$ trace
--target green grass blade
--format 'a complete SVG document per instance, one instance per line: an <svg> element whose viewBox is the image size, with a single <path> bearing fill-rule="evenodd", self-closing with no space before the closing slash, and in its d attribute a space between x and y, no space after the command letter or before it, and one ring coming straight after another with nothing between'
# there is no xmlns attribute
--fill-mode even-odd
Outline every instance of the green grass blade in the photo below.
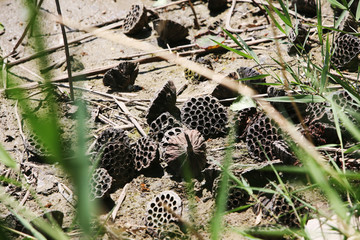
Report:
<svg viewBox="0 0 360 240"><path fill-rule="evenodd" d="M347 9L346 6L345 6L336 0L328 0L330 3L331 4L343 10L346 10Z"/></svg>
<svg viewBox="0 0 360 240"><path fill-rule="evenodd" d="M11 168L13 169L17 169L17 164L15 160L13 160L6 150L5 150L1 144L0 145L0 162L6 166Z"/></svg>
<svg viewBox="0 0 360 240"><path fill-rule="evenodd" d="M323 34L322 17L321 4L321 0L318 0L317 3L317 10L316 8L317 12L317 27L316 25L318 33L318 34L320 45L324 44L323 43Z"/></svg>
<svg viewBox="0 0 360 240"><path fill-rule="evenodd" d="M23 226L31 232L36 239L42 240L46 240L46 238L31 225L30 222L25 219L15 212L13 211L11 211L14 216L20 221Z"/></svg>
<svg viewBox="0 0 360 240"><path fill-rule="evenodd" d="M263 6L267 13L270 17L272 21L273 21L275 25L282 33L286 34L286 32L280 25L276 20L270 10L265 6Z"/></svg>
<svg viewBox="0 0 360 240"><path fill-rule="evenodd" d="M356 21L359 21L360 17L360 4L358 4L355 17Z"/></svg>
<svg viewBox="0 0 360 240"><path fill-rule="evenodd" d="M249 55L236 49L229 47L221 43L214 40L212 40L220 46L239 55L245 57L243 58L253 59L252 56Z"/></svg>
<svg viewBox="0 0 360 240"><path fill-rule="evenodd" d="M266 98L267 101L272 102L290 102L305 103L309 103L324 102L325 100L323 97L315 95L294 95L290 97L288 96Z"/></svg>
<svg viewBox="0 0 360 240"><path fill-rule="evenodd" d="M330 63L330 46L329 37L327 37L326 41L325 56L324 63L321 75L320 86L320 94L324 92L328 84L328 75Z"/></svg>
<svg viewBox="0 0 360 240"><path fill-rule="evenodd" d="M242 44L243 48L255 61L255 62L259 64L260 62L257 56L254 51L250 48L244 40L237 34L239 40Z"/></svg>
<svg viewBox="0 0 360 240"><path fill-rule="evenodd" d="M222 177L219 183L219 186L217 194L215 211L210 222L211 239L216 240L220 239L221 234L223 227L223 223L222 219L224 214L225 214L226 206L228 191L229 177L229 173L228 169L231 163L233 150L232 147L226 149L224 162L223 166ZM234 128L228 136L228 140L229 146L233 146L234 142Z"/></svg>

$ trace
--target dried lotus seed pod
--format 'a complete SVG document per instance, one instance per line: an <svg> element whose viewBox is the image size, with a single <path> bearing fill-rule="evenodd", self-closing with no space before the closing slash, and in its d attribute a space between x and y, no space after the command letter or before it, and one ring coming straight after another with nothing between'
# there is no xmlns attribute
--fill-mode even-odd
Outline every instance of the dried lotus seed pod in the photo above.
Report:
<svg viewBox="0 0 360 240"><path fill-rule="evenodd" d="M206 147L205 140L202 136L201 133L196 130L186 130L169 138L167 146L163 155L163 159L167 166L168 171L172 174L178 176L182 176L184 170L185 171L190 170L193 177L199 176L206 166ZM187 166L190 169L186 169Z"/></svg>
<svg viewBox="0 0 360 240"><path fill-rule="evenodd" d="M109 174L106 169L102 168L97 168L93 173L90 182L90 200L101 199L109 195L110 193L109 189L110 190L112 183L113 179L112 178Z"/></svg>
<svg viewBox="0 0 360 240"><path fill-rule="evenodd" d="M177 119L178 119L180 115L180 111L176 106L176 88L173 82L174 81L168 80L165 84L155 95L154 99L151 102L147 111L146 118L149 125L157 118L163 113L168 112L172 115Z"/></svg>
<svg viewBox="0 0 360 240"><path fill-rule="evenodd" d="M203 135L205 139L214 138L221 136L224 136L227 132L227 123L228 119L227 114L227 109L222 105L221 105L217 99L209 95L204 95L206 96L193 97L186 101L183 105L181 112L181 122L185 125L190 129L196 129Z"/></svg>
<svg viewBox="0 0 360 240"><path fill-rule="evenodd" d="M182 202L179 196L175 192L171 191L163 191L152 199L147 205L146 210L146 226L153 229L159 229L165 225L178 222L178 217L181 217L182 211Z"/></svg>
<svg viewBox="0 0 360 240"><path fill-rule="evenodd" d="M117 66L107 71L104 75L103 79L103 83L105 86L109 86L111 89L121 91L130 91L134 84L139 71L139 63L137 63L126 61L127 62L122 62Z"/></svg>
<svg viewBox="0 0 360 240"><path fill-rule="evenodd" d="M124 29L124 33L128 35L133 35L139 33L144 27L148 26L148 22L147 11L143 4L137 4L133 5L132 5L130 10L125 17L123 29Z"/></svg>

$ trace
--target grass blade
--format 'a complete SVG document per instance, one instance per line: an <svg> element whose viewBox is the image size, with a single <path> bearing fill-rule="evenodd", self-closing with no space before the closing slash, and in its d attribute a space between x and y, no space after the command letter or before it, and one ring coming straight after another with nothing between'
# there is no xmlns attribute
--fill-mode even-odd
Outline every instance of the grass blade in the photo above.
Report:
<svg viewBox="0 0 360 240"><path fill-rule="evenodd" d="M13 168L11 169L15 169L17 168L17 164L15 160L14 161L5 149L4 149L2 145L0 145L0 162L8 167Z"/></svg>

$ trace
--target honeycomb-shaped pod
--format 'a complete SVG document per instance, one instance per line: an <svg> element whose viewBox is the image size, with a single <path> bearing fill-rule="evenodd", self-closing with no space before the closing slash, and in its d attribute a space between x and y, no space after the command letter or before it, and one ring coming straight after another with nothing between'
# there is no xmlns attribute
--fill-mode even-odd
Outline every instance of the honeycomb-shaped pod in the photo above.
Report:
<svg viewBox="0 0 360 240"><path fill-rule="evenodd" d="M297 226L300 224L293 207L291 205L286 199L286 198L278 193L273 194L269 193L261 192L258 197L259 201L258 203L254 205L253 210L256 214L262 213L262 217L273 217L280 224L292 227ZM304 214L307 210L301 202L297 200L295 196L291 196L291 201L296 210L300 217ZM287 190L291 193L291 188Z"/></svg>
<svg viewBox="0 0 360 240"><path fill-rule="evenodd" d="M90 200L100 199L108 195L109 195L110 191L109 191L111 187L113 179L112 178L106 169L102 168L97 168L93 173L90 182L91 189L90 190Z"/></svg>
<svg viewBox="0 0 360 240"><path fill-rule="evenodd" d="M252 121L258 113L257 109L255 107L251 107L249 108L245 108L237 112L236 112L235 116L236 136L238 140L240 140L245 139L247 132L247 128L249 127L252 122Z"/></svg>
<svg viewBox="0 0 360 240"><path fill-rule="evenodd" d="M123 142L117 141L119 142L111 142L107 143L100 148L98 155L94 158L95 164L98 160L98 167L106 169L110 175L114 180L113 187L122 187L127 183L133 178L135 174L134 167L134 153L128 142Z"/></svg>
<svg viewBox="0 0 360 240"><path fill-rule="evenodd" d="M266 93L267 91L267 86L265 85L259 85L259 83L266 83L266 79L264 78L260 78L260 79L244 81L241 82L255 89L260 93ZM260 73L252 68L248 67L241 67L236 70L237 74L238 72L239 79L253 77L260 75Z"/></svg>
<svg viewBox="0 0 360 240"><path fill-rule="evenodd" d="M342 35L341 35L335 40L334 53L331 58L331 61L336 67L341 69L348 68L351 70L355 68L355 64L357 70L357 57L360 51L360 41L358 37L348 34L344 34Z"/></svg>
<svg viewBox="0 0 360 240"><path fill-rule="evenodd" d="M146 118L149 125L157 118L163 113L168 112L176 118L179 118L180 115L179 110L176 106L176 88L173 82L174 81L168 80L164 85L155 95L154 99L151 102L147 111Z"/></svg>
<svg viewBox="0 0 360 240"><path fill-rule="evenodd" d="M208 80L208 78L199 74L198 73L191 70L187 68L184 69L184 73L185 79L186 79L191 82L196 82ZM213 68L210 60L203 57L200 57L195 59L195 62L200 64L212 70L213 70Z"/></svg>
<svg viewBox="0 0 360 240"><path fill-rule="evenodd" d="M153 138L154 140L159 142L163 139L165 132L173 128L177 128L181 127L181 123L176 120L170 113L166 112L164 113L163 113L150 124L150 128L149 133Z"/></svg>
<svg viewBox="0 0 360 240"><path fill-rule="evenodd" d="M206 166L206 145L205 140L201 134L201 133L196 130L185 130L180 133L169 138L167 146L164 150L163 156L163 160L167 165L167 170L172 174L178 176L182 175L183 171L190 170L192 175L192 176L196 177L200 175L202 170L204 170ZM189 169L183 168L187 165Z"/></svg>
<svg viewBox="0 0 360 240"><path fill-rule="evenodd" d="M139 63L136 63L128 61L124 61L124 62L119 63L119 65L107 71L104 75L103 80L103 84L115 90L124 91L129 91L134 83L139 71Z"/></svg>
<svg viewBox="0 0 360 240"><path fill-rule="evenodd" d="M302 46L304 45L306 38L308 34L308 30L300 23L298 24L297 24L295 29L291 29L291 30L288 37L291 43L295 44L299 44Z"/></svg>
<svg viewBox="0 0 360 240"><path fill-rule="evenodd" d="M141 31L144 27L148 25L148 21L147 12L146 8L142 5L137 4L133 5L132 5L130 10L125 17L123 28L125 34L129 35L133 35Z"/></svg>
<svg viewBox="0 0 360 240"><path fill-rule="evenodd" d="M275 87L273 86L269 86L267 89L268 98L269 97L273 97L286 96L286 93L284 89Z"/></svg>
<svg viewBox="0 0 360 240"><path fill-rule="evenodd" d="M245 205L247 201L248 201L250 197L248 193L243 189L236 187L231 187L228 194L227 204L227 208L228 210L232 210Z"/></svg>
<svg viewBox="0 0 360 240"><path fill-rule="evenodd" d="M134 160L135 168L138 171L149 168L154 165L158 164L159 157L158 148L158 143L154 141L151 137L147 136L145 137L139 138L132 148L134 148L135 156Z"/></svg>
<svg viewBox="0 0 360 240"><path fill-rule="evenodd" d="M196 129L203 135L205 139L218 137L226 134L227 132L226 126L228 118L227 115L227 109L222 105L221 105L217 99L209 95L204 96L193 97L184 103L181 112L181 119L182 123L186 125L190 129Z"/></svg>
<svg viewBox="0 0 360 240"><path fill-rule="evenodd" d="M332 94L332 97L335 103L343 109L345 110L345 114L347 110L357 112L360 110L360 106L359 105L352 97L348 92L344 90L339 90L341 91L337 91Z"/></svg>
<svg viewBox="0 0 360 240"><path fill-rule="evenodd" d="M146 210L146 226L150 228L157 229L161 228L163 226L173 222L175 223L178 221L178 217L180 217L182 213L182 202L179 196L175 192L171 191L163 191L152 199L147 205Z"/></svg>
<svg viewBox="0 0 360 240"><path fill-rule="evenodd" d="M171 20L158 19L153 21L153 25L154 29L158 34L160 39L165 42L168 43L175 43L185 39L189 34L189 33L188 29L179 23L176 22Z"/></svg>
<svg viewBox="0 0 360 240"><path fill-rule="evenodd" d="M108 128L101 132L101 133L97 139L94 147L94 151L97 152L99 151L101 147L108 143L113 142L118 142L122 143L126 146L130 146L130 140L127 135L125 131L121 129L117 128Z"/></svg>
<svg viewBox="0 0 360 240"><path fill-rule="evenodd" d="M273 159L273 155L272 142L280 139L277 128L275 126L268 117L264 114L260 114L253 122L248 128L247 133L246 140L247 148L251 157L259 161L263 161L267 160L267 156L270 160Z"/></svg>
<svg viewBox="0 0 360 240"><path fill-rule="evenodd" d="M176 136L183 132L185 130L181 127L175 127L170 129L165 132L163 137L159 144L160 158L162 160L164 160L165 156L166 149L169 144L169 140L174 136Z"/></svg>
<svg viewBox="0 0 360 240"><path fill-rule="evenodd" d="M232 210L242 206L246 205L250 197L246 190L239 188L236 186L234 181L230 180L229 183L227 203L227 210ZM214 180L212 188L212 193L214 198L217 199L217 195L219 190L219 188L221 181L222 175L220 175Z"/></svg>
<svg viewBox="0 0 360 240"><path fill-rule="evenodd" d="M26 149L32 153L33 154L39 157L46 157L50 155L49 151L46 147L44 143L36 134L30 133L27 136L25 143L26 145Z"/></svg>

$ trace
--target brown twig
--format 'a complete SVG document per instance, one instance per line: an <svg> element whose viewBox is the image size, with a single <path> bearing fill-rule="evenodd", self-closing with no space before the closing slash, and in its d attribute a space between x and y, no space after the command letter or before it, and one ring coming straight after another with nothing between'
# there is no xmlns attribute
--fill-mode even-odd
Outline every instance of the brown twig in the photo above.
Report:
<svg viewBox="0 0 360 240"><path fill-rule="evenodd" d="M194 15L194 29L198 29L196 30L200 29L200 25L199 25L196 13L193 5L191 1L192 0L188 0L189 5Z"/></svg>
<svg viewBox="0 0 360 240"><path fill-rule="evenodd" d="M147 135L138 122L132 115L123 102L120 102L114 98L115 101L123 112L126 114L130 121L134 124L138 131L142 136L142 137L146 137Z"/></svg>
<svg viewBox="0 0 360 240"><path fill-rule="evenodd" d="M69 50L68 42L67 40L65 28L63 24L61 22L60 25L63 38L66 59L67 67L68 80L70 89L70 97L73 102L74 100L74 94L72 77L71 66ZM59 0L55 0L57 11L57 12L60 17L62 16L61 9L59 2Z"/></svg>

